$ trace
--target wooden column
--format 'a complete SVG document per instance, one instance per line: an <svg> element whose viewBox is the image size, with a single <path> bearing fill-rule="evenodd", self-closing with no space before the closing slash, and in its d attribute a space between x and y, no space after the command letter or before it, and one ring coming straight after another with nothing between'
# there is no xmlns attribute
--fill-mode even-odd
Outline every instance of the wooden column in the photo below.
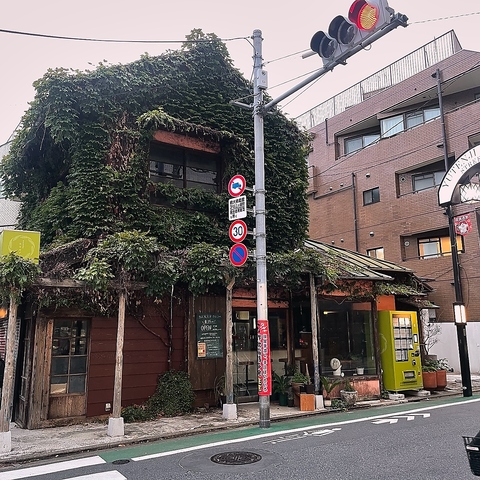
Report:
<svg viewBox="0 0 480 480"><path fill-rule="evenodd" d="M117 328L116 359L115 369L113 402L112 415L113 418L120 418L121 414L121 400L122 386L123 364L124 329L125 321L125 311L126 295L124 291L121 291L119 295L118 325Z"/></svg>
<svg viewBox="0 0 480 480"><path fill-rule="evenodd" d="M11 408L13 401L13 395L15 371L14 369L15 365L15 346L16 336L17 314L18 306L13 295L10 296L9 314L7 332L6 350L4 376L1 400L0 415L0 432L9 432L11 416Z"/></svg>
<svg viewBox="0 0 480 480"><path fill-rule="evenodd" d="M312 352L314 368L314 385L315 393L318 393L320 388L319 356L318 343L318 314L317 295L314 275L310 272L310 290L311 312L311 320L312 342Z"/></svg>

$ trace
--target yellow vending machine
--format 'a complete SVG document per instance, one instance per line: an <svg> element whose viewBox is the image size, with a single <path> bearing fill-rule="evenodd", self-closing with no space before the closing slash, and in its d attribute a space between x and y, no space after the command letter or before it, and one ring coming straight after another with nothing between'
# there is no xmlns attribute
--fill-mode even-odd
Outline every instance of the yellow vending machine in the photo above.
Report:
<svg viewBox="0 0 480 480"><path fill-rule="evenodd" d="M418 325L416 312L408 311L378 311L379 326L380 358L383 371L383 383L386 390L395 392L409 390L419 390L423 388Z"/></svg>

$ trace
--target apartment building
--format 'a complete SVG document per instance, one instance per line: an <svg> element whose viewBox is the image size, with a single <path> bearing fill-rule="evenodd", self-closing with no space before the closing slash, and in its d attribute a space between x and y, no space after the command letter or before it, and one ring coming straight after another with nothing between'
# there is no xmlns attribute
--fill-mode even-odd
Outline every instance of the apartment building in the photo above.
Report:
<svg viewBox="0 0 480 480"><path fill-rule="evenodd" d="M439 206L438 190L445 174L460 156L480 142L480 53L462 49L455 33L450 31L345 91L306 112L296 120L314 135L313 150L308 159L310 176L309 195L310 219L310 238L394 262L411 269L420 277L428 280L434 290L429 296L430 301L441 308L428 310L430 318L453 325L453 305L455 294L449 223L445 208ZM480 285L479 202L457 203L452 208L453 219L467 227L456 239L460 276L460 282L469 322L480 322L480 299L476 293ZM459 355L444 337L454 332L443 328L439 346L452 358ZM475 344L473 354L477 359L479 347ZM470 182L479 182L476 175Z"/></svg>

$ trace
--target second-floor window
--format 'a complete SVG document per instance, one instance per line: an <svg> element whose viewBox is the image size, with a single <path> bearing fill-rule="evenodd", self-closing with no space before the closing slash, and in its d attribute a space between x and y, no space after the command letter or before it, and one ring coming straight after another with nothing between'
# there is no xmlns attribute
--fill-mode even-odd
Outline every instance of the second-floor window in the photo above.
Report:
<svg viewBox="0 0 480 480"><path fill-rule="evenodd" d="M170 183L182 188L199 188L212 191L218 191L218 185L219 157L205 152L195 151L155 144L151 144L149 156L150 168L150 179L155 182Z"/></svg>
<svg viewBox="0 0 480 480"><path fill-rule="evenodd" d="M364 205L367 205L379 202L380 200L380 196L379 187L375 187L377 188L370 189L363 192L363 201Z"/></svg>
<svg viewBox="0 0 480 480"><path fill-rule="evenodd" d="M440 185L443 178L445 174L445 171L439 171L433 172L420 174L416 174L412 175L413 191L419 191L436 186Z"/></svg>
<svg viewBox="0 0 480 480"><path fill-rule="evenodd" d="M451 255L451 245L449 236L436 236L438 237L419 238L418 243L419 257L424 259L431 258L436 258L442 256ZM463 240L461 236L457 236L457 248L458 252L463 252Z"/></svg>
<svg viewBox="0 0 480 480"><path fill-rule="evenodd" d="M349 138L345 140L345 154L349 154L361 149L378 141L380 137L378 133L376 134L370 134Z"/></svg>
<svg viewBox="0 0 480 480"><path fill-rule="evenodd" d="M430 108L407 113L384 119L382 119L380 123L381 129L381 137L384 138L392 136L405 130L424 123L440 116L440 110L438 106L433 108Z"/></svg>

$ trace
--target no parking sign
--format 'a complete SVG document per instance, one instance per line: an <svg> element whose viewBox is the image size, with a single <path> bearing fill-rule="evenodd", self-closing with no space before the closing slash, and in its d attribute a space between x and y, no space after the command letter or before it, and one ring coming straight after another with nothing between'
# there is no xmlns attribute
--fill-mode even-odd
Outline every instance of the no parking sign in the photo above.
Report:
<svg viewBox="0 0 480 480"><path fill-rule="evenodd" d="M246 247L242 243L238 243L234 245L230 248L229 258L232 264L233 265L238 267L243 265L246 261L248 257L248 251Z"/></svg>

